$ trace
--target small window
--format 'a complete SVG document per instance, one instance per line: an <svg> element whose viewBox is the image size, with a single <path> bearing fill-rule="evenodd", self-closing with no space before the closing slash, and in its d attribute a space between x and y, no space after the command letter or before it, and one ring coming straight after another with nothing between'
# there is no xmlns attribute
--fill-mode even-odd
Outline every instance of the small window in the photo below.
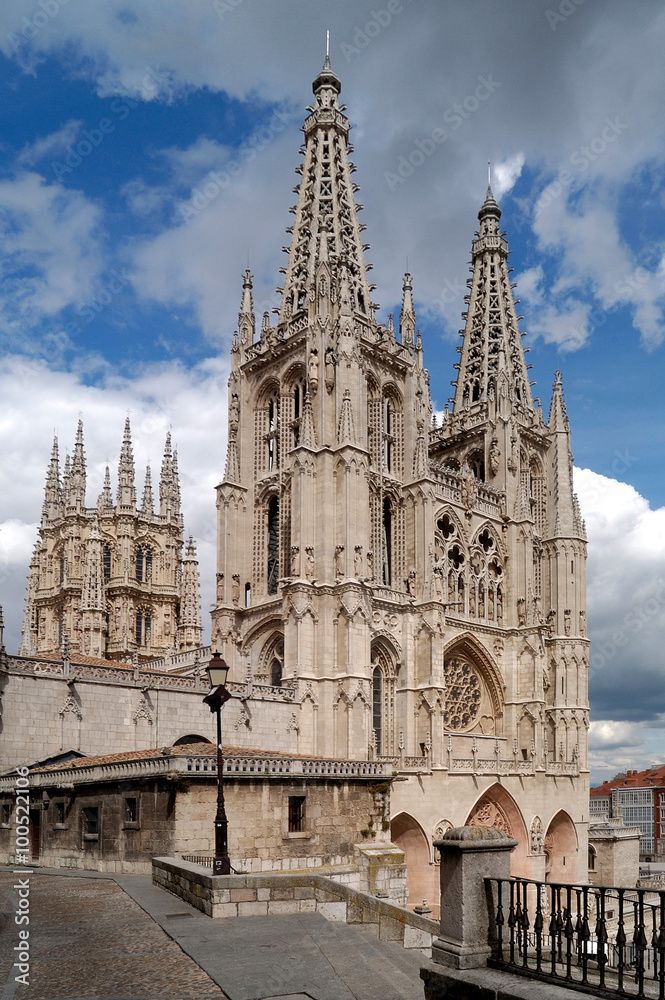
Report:
<svg viewBox="0 0 665 1000"><path fill-rule="evenodd" d="M139 807L138 798L134 796L124 798L124 828L138 828L139 824Z"/></svg>
<svg viewBox="0 0 665 1000"><path fill-rule="evenodd" d="M55 828L64 828L65 824L65 804L62 800L55 803Z"/></svg>
<svg viewBox="0 0 665 1000"><path fill-rule="evenodd" d="M4 827L8 827L10 824L11 811L11 807L10 803L2 803L0 806L0 826Z"/></svg>
<svg viewBox="0 0 665 1000"><path fill-rule="evenodd" d="M288 833L294 833L305 832L305 796L289 796L288 803Z"/></svg>
<svg viewBox="0 0 665 1000"><path fill-rule="evenodd" d="M99 807L83 807L82 813L83 815L83 825L84 839L91 840L98 840L99 836Z"/></svg>

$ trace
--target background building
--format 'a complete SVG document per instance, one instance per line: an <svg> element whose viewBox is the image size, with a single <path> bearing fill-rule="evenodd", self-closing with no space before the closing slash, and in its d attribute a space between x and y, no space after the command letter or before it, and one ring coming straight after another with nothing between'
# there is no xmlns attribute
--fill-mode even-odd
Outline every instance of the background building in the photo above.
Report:
<svg viewBox="0 0 665 1000"><path fill-rule="evenodd" d="M644 861L665 861L665 765L641 771L631 770L590 790L590 818L593 822L605 817L622 816L626 826L640 827L640 859Z"/></svg>
<svg viewBox="0 0 665 1000"><path fill-rule="evenodd" d="M66 641L71 652L109 659L148 658L201 645L200 588L195 548L191 536L183 553L183 523L176 453L171 451L171 437L167 435L159 483L159 498L156 512L150 471L147 467L142 497L137 503L130 423L127 418L119 462L116 498L114 502L108 465L103 489L94 508L86 508L86 466L82 424L79 420L73 456L67 455L62 478L60 472L58 442L55 438L47 474L40 530L29 572L21 654L59 655Z"/></svg>

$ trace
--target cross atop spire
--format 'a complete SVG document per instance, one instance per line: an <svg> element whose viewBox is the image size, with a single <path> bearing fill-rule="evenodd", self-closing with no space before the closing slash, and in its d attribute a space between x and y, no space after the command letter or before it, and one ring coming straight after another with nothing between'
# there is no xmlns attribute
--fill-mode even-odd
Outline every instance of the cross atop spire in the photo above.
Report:
<svg viewBox="0 0 665 1000"><path fill-rule="evenodd" d="M493 195L489 185L484 202L478 214L480 227L472 246L472 273L465 327L462 333L463 339L455 397L455 412L484 403L494 397L513 410L532 416L533 404L527 368L518 323L522 317L517 315L509 275L507 263L508 245L500 231L499 223L501 211Z"/></svg>

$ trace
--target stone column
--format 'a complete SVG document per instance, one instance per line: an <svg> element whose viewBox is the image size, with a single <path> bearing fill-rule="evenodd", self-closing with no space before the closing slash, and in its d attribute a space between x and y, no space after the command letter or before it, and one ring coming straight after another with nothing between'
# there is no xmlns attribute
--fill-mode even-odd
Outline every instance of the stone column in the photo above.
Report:
<svg viewBox="0 0 665 1000"><path fill-rule="evenodd" d="M434 842L441 854L440 874L441 900L440 937L433 942L432 961L457 969L484 967L491 952L490 940L494 935L492 907L488 905L492 896L486 889L484 878L510 878L510 853L518 843L503 832L492 827L469 826L449 829L440 841Z"/></svg>

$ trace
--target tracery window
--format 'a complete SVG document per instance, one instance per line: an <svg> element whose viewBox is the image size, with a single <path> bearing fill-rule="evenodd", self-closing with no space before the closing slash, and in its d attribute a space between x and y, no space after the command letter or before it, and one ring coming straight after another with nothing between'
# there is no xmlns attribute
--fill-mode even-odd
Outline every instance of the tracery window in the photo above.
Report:
<svg viewBox="0 0 665 1000"><path fill-rule="evenodd" d="M372 723L377 754L383 753L382 746L383 698L383 678L381 669L375 666L372 677Z"/></svg>
<svg viewBox="0 0 665 1000"><path fill-rule="evenodd" d="M476 670L468 660L456 656L444 662L444 676L446 688L446 705L444 719L444 723L447 729L454 731L464 731L471 727L478 719L480 712L482 700L482 691L480 678Z"/></svg>

